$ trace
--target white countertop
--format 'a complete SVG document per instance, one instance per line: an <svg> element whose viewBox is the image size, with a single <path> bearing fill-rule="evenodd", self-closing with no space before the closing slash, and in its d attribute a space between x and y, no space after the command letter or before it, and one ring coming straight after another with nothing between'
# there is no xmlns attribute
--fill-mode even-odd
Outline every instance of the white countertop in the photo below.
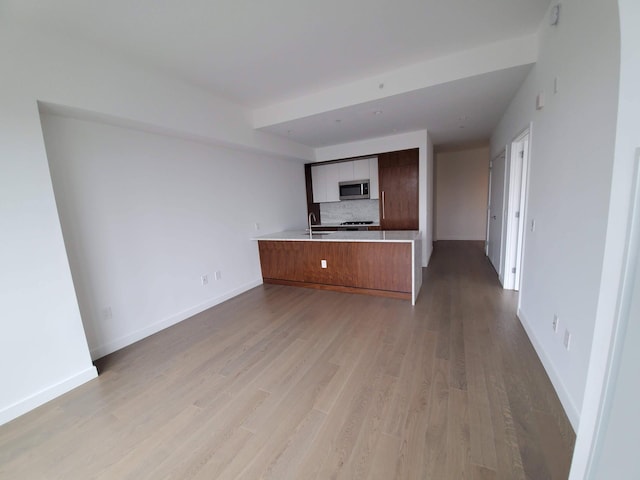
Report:
<svg viewBox="0 0 640 480"><path fill-rule="evenodd" d="M340 242L413 242L420 239L420 231L340 231L334 232L314 233L311 239L309 233L303 230L295 230L293 231L284 231L253 238L253 240L294 241L317 241Z"/></svg>

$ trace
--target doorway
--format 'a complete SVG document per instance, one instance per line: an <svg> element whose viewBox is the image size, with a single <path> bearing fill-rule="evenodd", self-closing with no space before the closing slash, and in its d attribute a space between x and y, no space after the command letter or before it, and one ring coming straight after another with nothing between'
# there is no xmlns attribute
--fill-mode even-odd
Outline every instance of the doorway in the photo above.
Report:
<svg viewBox="0 0 640 480"><path fill-rule="evenodd" d="M524 245L526 199L529 164L529 127L514 139L509 150L508 198L505 211L506 225L504 278L503 285L505 289L519 290L521 281L522 261Z"/></svg>
<svg viewBox="0 0 640 480"><path fill-rule="evenodd" d="M487 211L487 236L486 253L498 275L500 282L503 283L502 267L504 202L505 182L505 167L506 153L504 150L490 162L489 175L489 199Z"/></svg>

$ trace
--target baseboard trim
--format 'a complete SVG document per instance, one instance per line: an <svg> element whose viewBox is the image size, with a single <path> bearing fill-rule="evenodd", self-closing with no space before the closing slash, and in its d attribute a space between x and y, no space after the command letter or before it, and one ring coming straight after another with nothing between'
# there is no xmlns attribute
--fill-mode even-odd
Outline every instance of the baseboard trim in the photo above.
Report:
<svg viewBox="0 0 640 480"><path fill-rule="evenodd" d="M518 308L517 315L546 371L557 394L568 418L575 432L577 432L580 418L580 414L560 377L554 367L553 363L548 356L541 343L534 333L530 323L521 308Z"/></svg>
<svg viewBox="0 0 640 480"><path fill-rule="evenodd" d="M92 366L75 375L48 387L13 404L1 410L0 411L0 426L26 413L71 390L97 377L98 375L96 368Z"/></svg>
<svg viewBox="0 0 640 480"><path fill-rule="evenodd" d="M433 251L433 242L431 242L431 243L427 245L427 250L425 258L424 258L422 263L422 267L428 267Z"/></svg>
<svg viewBox="0 0 640 480"><path fill-rule="evenodd" d="M216 297L210 299L205 302L178 313L121 337L94 348L90 349L91 358L94 360L98 359L123 348L180 322L207 309L212 307L262 284L262 277Z"/></svg>
<svg viewBox="0 0 640 480"><path fill-rule="evenodd" d="M459 236L455 235L448 235L442 238L438 237L435 241L480 241L482 242L486 241L486 238L471 238L467 236L463 235Z"/></svg>

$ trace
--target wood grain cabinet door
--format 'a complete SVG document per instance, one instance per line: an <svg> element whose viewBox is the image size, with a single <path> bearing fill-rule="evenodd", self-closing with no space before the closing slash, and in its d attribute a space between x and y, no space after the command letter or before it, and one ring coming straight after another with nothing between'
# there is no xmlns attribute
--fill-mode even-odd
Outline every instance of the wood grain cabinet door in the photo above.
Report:
<svg viewBox="0 0 640 480"><path fill-rule="evenodd" d="M354 286L354 276L352 263L353 251L353 244L346 242L304 242L305 255L304 256L303 267L304 271L303 276L305 282L328 285ZM326 263L326 268L321 267L323 259Z"/></svg>
<svg viewBox="0 0 640 480"><path fill-rule="evenodd" d="M418 149L411 149L402 151L392 152L378 155L380 202L380 222L382 230L419 230L419 213L418 209L419 201L418 193L419 183L419 172Z"/></svg>
<svg viewBox="0 0 640 480"><path fill-rule="evenodd" d="M372 242L370 243L358 243L352 254L352 266L354 274L354 287L377 290L412 293L412 246L408 243L392 243Z"/></svg>
<svg viewBox="0 0 640 480"><path fill-rule="evenodd" d="M305 260L304 242L266 241L259 241L258 243L262 274L263 278L294 281L300 282L304 282L304 272L302 266Z"/></svg>

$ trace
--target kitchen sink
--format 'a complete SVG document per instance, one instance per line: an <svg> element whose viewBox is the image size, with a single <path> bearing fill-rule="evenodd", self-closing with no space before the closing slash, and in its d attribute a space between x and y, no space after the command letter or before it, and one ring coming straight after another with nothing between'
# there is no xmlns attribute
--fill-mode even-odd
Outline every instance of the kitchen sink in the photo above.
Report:
<svg viewBox="0 0 640 480"><path fill-rule="evenodd" d="M329 235L336 232L313 232L312 235L313 237ZM309 233L304 233L306 234L302 234L302 236L309 236Z"/></svg>

